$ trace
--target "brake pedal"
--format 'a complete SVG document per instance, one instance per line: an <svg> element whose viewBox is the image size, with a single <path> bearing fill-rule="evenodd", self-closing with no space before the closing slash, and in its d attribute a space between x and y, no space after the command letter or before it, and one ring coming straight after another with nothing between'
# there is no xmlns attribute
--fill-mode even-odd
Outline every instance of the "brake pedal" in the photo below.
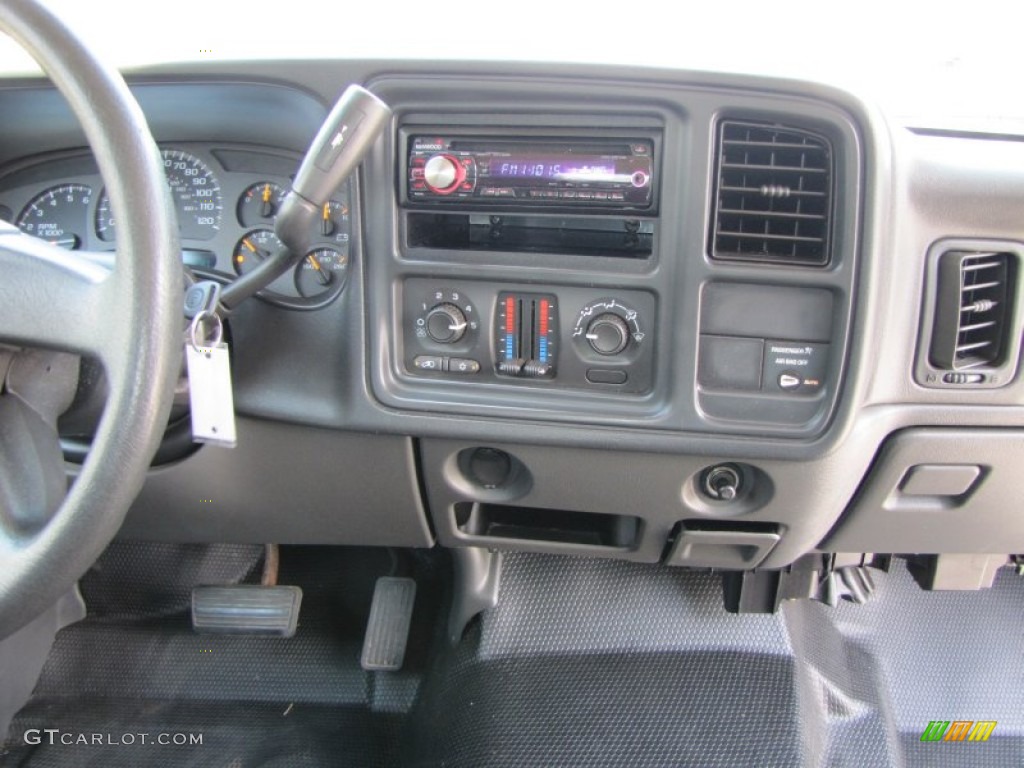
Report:
<svg viewBox="0 0 1024 768"><path fill-rule="evenodd" d="M404 660L415 600L416 583L412 578L382 577L377 579L361 657L361 667L368 671L394 671L400 669Z"/></svg>
<svg viewBox="0 0 1024 768"><path fill-rule="evenodd" d="M291 586L233 585L229 586L204 586L194 588L192 594L192 622L194 630L201 633L260 634L288 637L295 635L302 598L302 588Z"/></svg>

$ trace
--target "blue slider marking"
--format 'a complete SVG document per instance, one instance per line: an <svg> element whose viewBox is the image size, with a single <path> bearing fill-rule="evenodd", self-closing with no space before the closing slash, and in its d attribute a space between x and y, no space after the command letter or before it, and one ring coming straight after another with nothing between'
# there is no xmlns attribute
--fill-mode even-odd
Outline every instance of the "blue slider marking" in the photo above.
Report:
<svg viewBox="0 0 1024 768"><path fill-rule="evenodd" d="M539 357L541 362L546 363L548 359L548 341L546 337L541 337L539 344Z"/></svg>
<svg viewBox="0 0 1024 768"><path fill-rule="evenodd" d="M505 350L506 360L512 360L514 356L514 338L513 334L506 334Z"/></svg>

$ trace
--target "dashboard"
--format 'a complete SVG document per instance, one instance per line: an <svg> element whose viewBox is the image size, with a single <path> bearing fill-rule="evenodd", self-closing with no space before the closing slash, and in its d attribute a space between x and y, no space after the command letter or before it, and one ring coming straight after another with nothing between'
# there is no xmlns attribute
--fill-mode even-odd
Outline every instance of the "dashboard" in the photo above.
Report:
<svg viewBox="0 0 1024 768"><path fill-rule="evenodd" d="M177 540L475 547L554 552L736 570L789 567L809 553L969 553L1004 556L1024 551L1024 522L1008 510L1024 460L1024 390L1018 370L1024 302L1023 145L1014 138L897 124L852 94L814 84L727 75L573 66L473 66L324 61L167 66L129 77L162 150L181 228L183 264L198 275L227 283L278 247L272 229L275 209L335 96L350 82L362 83L394 109L393 119L354 177L330 200L301 264L229 317L240 441L234 450L206 446L163 455L124 526L123 536ZM66 247L108 252L116 247L116 218L75 123L45 83L21 82L0 89L0 218Z"/></svg>

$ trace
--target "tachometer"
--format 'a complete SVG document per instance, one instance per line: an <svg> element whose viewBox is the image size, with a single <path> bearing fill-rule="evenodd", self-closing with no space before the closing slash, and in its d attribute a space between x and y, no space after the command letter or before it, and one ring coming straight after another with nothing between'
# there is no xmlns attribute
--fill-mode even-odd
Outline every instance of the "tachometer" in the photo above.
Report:
<svg viewBox="0 0 1024 768"><path fill-rule="evenodd" d="M17 219L16 224L22 231L46 240L55 245L71 250L82 247L84 236L88 229L88 213L92 197L92 190L85 185L67 184L48 189L30 201Z"/></svg>
<svg viewBox="0 0 1024 768"><path fill-rule="evenodd" d="M216 178L210 168L200 159L186 152L178 150L163 150L162 155L168 182L172 192L179 224L181 239L202 240L212 239L220 229L223 210L222 194ZM97 234L105 241L113 241L116 237L116 228L108 197L104 191L99 203L96 219Z"/></svg>

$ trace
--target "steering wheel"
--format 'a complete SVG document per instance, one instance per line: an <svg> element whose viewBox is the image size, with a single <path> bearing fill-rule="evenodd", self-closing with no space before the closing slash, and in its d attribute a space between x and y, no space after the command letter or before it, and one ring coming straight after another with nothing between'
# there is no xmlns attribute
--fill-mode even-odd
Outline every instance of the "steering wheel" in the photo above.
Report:
<svg viewBox="0 0 1024 768"><path fill-rule="evenodd" d="M0 29L22 45L61 91L81 125L97 161L118 220L118 251L112 269L23 234L0 221L0 341L10 348L33 347L64 350L98 359L107 373L110 393L89 454L69 491L55 425L57 414L22 397L26 378L46 378L46 366L19 366L19 385L12 386L11 354L0 355L0 381L8 386L0 398L0 639L7 637L45 610L82 576L114 536L141 487L166 423L181 359L182 319L182 273L175 218L161 158L141 112L120 74L100 63L57 17L33 0L0 1Z"/></svg>

